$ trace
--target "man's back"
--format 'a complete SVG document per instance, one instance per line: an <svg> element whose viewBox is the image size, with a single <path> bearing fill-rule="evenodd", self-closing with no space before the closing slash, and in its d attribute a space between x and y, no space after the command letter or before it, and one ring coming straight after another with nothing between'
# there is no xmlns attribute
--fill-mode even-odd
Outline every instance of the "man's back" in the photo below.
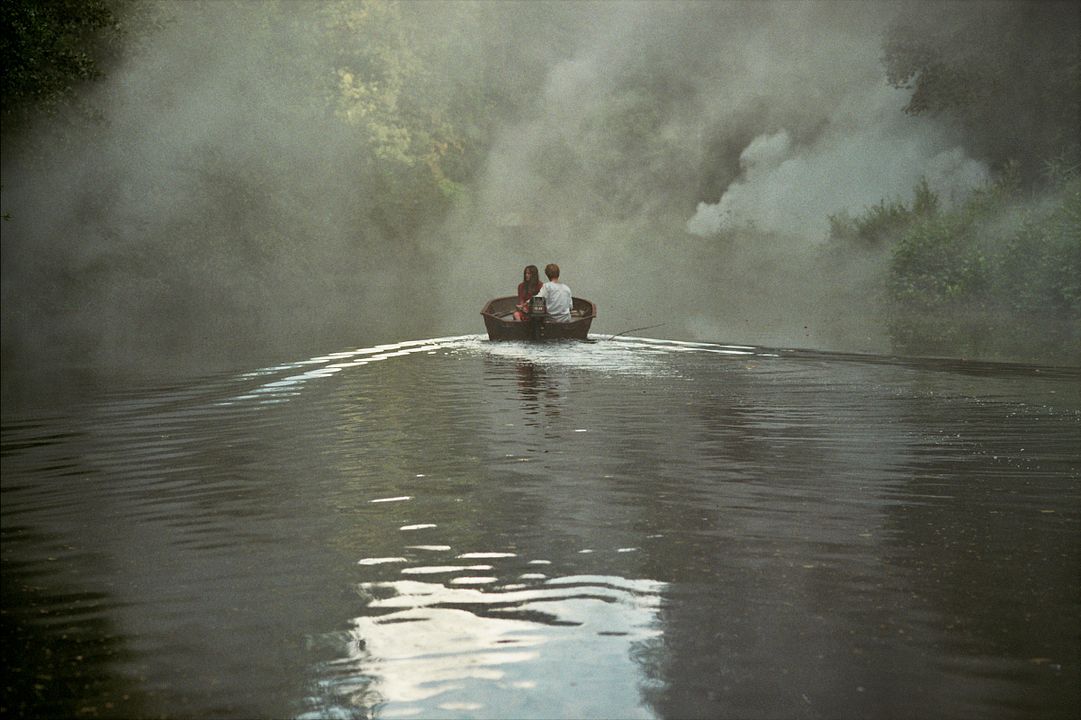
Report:
<svg viewBox="0 0 1081 720"><path fill-rule="evenodd" d="M567 322L571 321L572 295L570 288L556 279L545 283L538 294L546 300L549 319L556 322Z"/></svg>

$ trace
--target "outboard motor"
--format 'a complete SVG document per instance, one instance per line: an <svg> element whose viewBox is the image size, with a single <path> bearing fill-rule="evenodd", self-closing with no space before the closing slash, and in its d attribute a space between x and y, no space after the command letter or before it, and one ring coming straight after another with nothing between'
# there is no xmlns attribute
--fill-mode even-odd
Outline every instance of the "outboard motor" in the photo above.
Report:
<svg viewBox="0 0 1081 720"><path fill-rule="evenodd" d="M546 298L535 296L530 299L528 306L528 321L530 324L531 333L534 340L541 340L542 332L542 328L546 319L547 313Z"/></svg>

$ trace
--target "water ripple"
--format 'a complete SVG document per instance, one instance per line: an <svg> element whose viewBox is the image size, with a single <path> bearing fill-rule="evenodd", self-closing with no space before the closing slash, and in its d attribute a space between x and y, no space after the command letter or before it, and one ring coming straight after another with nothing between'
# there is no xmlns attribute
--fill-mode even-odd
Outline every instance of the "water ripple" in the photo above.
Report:
<svg viewBox="0 0 1081 720"><path fill-rule="evenodd" d="M1081 371L891 358L624 337L580 343L515 344L462 335L359 348L244 372L146 388L121 388L56 414L3 419L2 492L5 611L26 633L14 656L39 660L85 636L63 681L77 688L90 657L113 688L138 691L147 704L129 715L247 716L590 716L783 715L796 706L827 716L878 716L915 701L914 715L1046 715L1078 706L1078 529L1081 525Z"/></svg>
<svg viewBox="0 0 1081 720"><path fill-rule="evenodd" d="M458 712L467 709L469 716L533 717L606 715L624 717L648 717L639 700L631 647L660 636L657 615L664 583L611 576L565 576L525 586L464 587L460 585L491 585L498 578L461 576L445 584L407 580L362 583L358 589L367 599L368 612L355 619L344 657L331 663L322 688L325 695L313 704L319 708L307 717L375 712L384 717L427 715L440 710ZM562 688L580 684L583 691L567 704ZM586 691L587 686L604 687L599 697ZM607 658L598 666L596 657Z"/></svg>

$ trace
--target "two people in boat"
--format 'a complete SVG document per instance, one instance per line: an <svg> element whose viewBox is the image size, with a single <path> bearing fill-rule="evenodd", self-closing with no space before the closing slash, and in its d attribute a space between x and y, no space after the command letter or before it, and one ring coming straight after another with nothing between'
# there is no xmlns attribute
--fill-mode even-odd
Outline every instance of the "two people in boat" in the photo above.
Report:
<svg viewBox="0 0 1081 720"><path fill-rule="evenodd" d="M550 263L544 268L548 281L542 285L539 280L537 267L533 265L526 266L523 272L523 282L518 285L518 303L515 320L523 320L528 304L533 297L540 297L545 300L547 308L547 320L554 322L567 322L571 321L572 293L568 286L560 282L560 268L556 263Z"/></svg>

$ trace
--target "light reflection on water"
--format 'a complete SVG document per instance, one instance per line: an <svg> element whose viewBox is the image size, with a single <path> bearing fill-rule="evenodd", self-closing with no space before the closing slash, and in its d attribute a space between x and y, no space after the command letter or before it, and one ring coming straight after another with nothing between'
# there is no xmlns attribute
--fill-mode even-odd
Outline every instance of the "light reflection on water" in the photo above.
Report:
<svg viewBox="0 0 1081 720"><path fill-rule="evenodd" d="M33 714L131 716L637 717L828 717L889 715L904 707L916 715L1072 717L1081 704L1081 580L1081 371L842 355L624 337L581 343L496 343L465 335L359 348L237 374L151 388L119 388L84 407L3 420L4 611L15 627L15 664L57 679Z"/></svg>
<svg viewBox="0 0 1081 720"><path fill-rule="evenodd" d="M348 715L360 708L376 709L381 717L435 716L464 713L471 717L649 717L652 713L641 703L642 668L635 665L635 648L649 643L661 633L656 616L663 583L602 576L572 576L548 579L539 573L519 573L512 583L498 577L457 575L445 583L402 580L363 582L357 588L366 605L366 613L354 619L343 658L327 664L328 679L321 684L328 700L308 716ZM470 568L416 568L452 574ZM576 686L581 692L567 693Z"/></svg>

